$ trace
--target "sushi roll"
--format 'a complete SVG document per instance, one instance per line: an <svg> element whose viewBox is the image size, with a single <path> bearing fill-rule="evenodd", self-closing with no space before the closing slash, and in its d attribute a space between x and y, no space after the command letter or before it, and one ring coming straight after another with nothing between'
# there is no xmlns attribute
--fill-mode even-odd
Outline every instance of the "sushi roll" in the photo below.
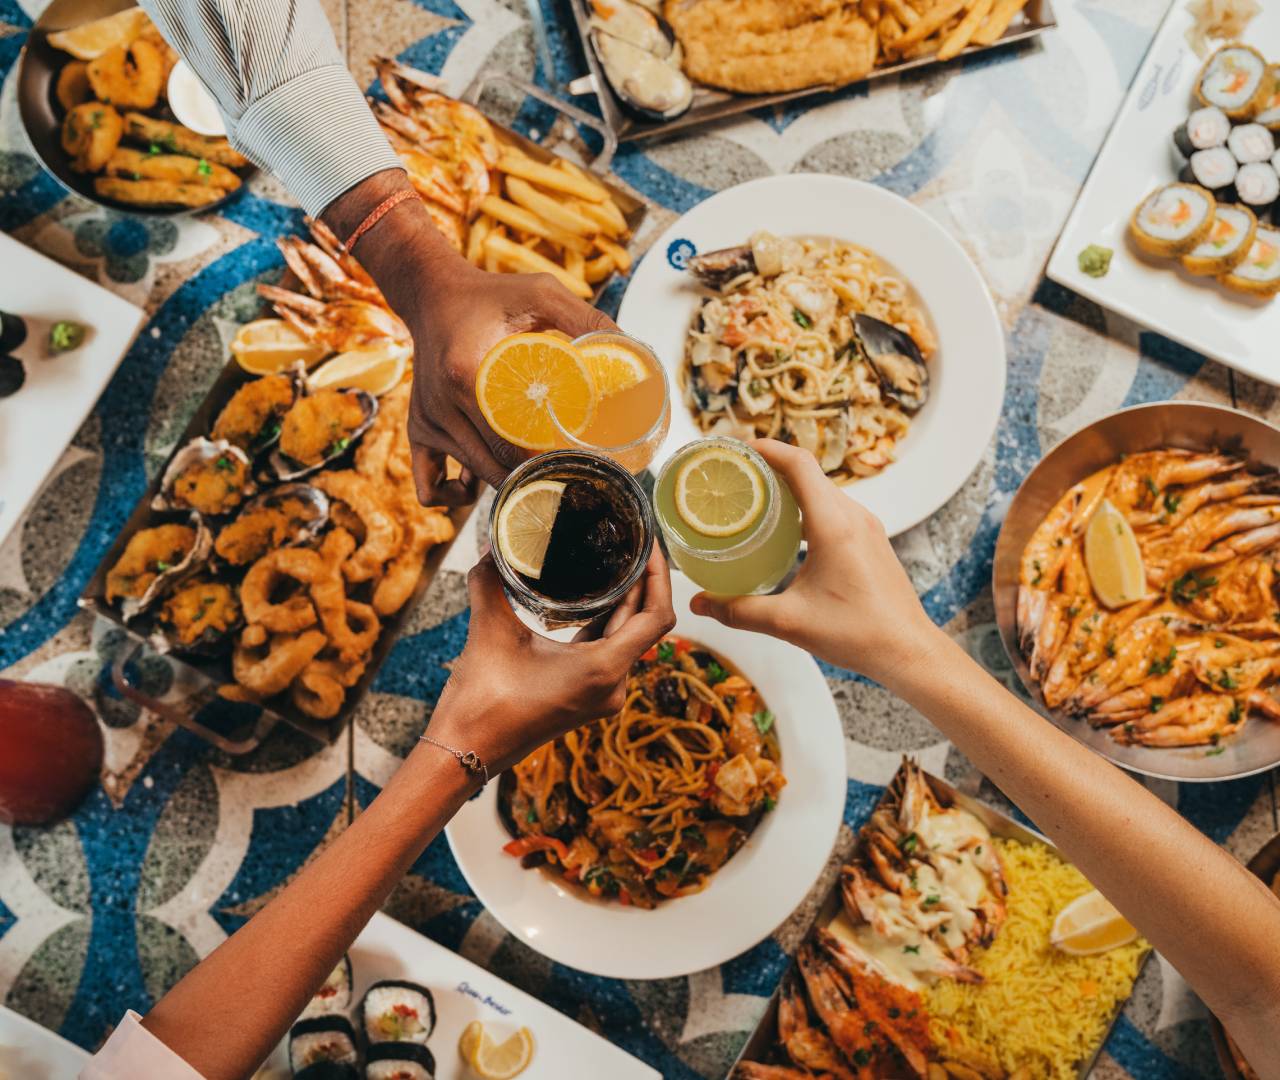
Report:
<svg viewBox="0 0 1280 1080"><path fill-rule="evenodd" d="M1128 231L1139 249L1148 254L1161 257L1172 257L1192 251L1208 235L1214 216L1215 204L1212 194L1202 187L1178 182L1158 189L1146 197L1133 213Z"/></svg>
<svg viewBox="0 0 1280 1080"><path fill-rule="evenodd" d="M326 979L324 983L302 1012L301 1019L335 1013L345 1013L351 1004L352 988L352 971L349 956L344 955L339 963Z"/></svg>
<svg viewBox="0 0 1280 1080"><path fill-rule="evenodd" d="M294 1074L294 1080L360 1080L360 1073L355 1065L321 1061L306 1067Z"/></svg>
<svg viewBox="0 0 1280 1080"><path fill-rule="evenodd" d="M1247 256L1237 267L1219 279L1229 288L1261 297L1274 297L1280 290L1280 230L1259 225Z"/></svg>
<svg viewBox="0 0 1280 1080"><path fill-rule="evenodd" d="M429 990L415 983L401 980L383 980L373 984L366 993L361 1005L361 1015L365 1036L370 1044L385 1042L400 1042L425 1043L434 1029L436 1021L434 1000Z"/></svg>
<svg viewBox="0 0 1280 1080"><path fill-rule="evenodd" d="M1268 68L1269 91L1262 101L1254 118L1254 122L1259 123L1274 133L1280 132L1280 64L1271 64Z"/></svg>
<svg viewBox="0 0 1280 1080"><path fill-rule="evenodd" d="M1257 219L1246 207L1222 206L1217 208L1211 230L1203 242L1181 259L1183 267L1192 274L1206 276L1219 276L1229 272L1241 263L1249 253L1257 226Z"/></svg>
<svg viewBox="0 0 1280 1080"><path fill-rule="evenodd" d="M1271 131L1259 123L1241 124L1233 128L1228 138L1228 148L1236 161L1242 165L1268 161L1276 151L1275 139Z"/></svg>
<svg viewBox="0 0 1280 1080"><path fill-rule="evenodd" d="M289 1033L289 1061L295 1076L308 1067L323 1063L356 1066L358 1062L358 1052L355 1032L350 1023L344 1016L328 1015L301 1020L294 1024Z"/></svg>
<svg viewBox="0 0 1280 1080"><path fill-rule="evenodd" d="M1237 174L1236 185L1239 201L1248 206L1257 214L1264 214L1280 196L1280 177L1272 163L1252 163L1241 167Z"/></svg>
<svg viewBox="0 0 1280 1080"><path fill-rule="evenodd" d="M1227 201L1220 193L1225 193L1233 184L1239 167L1231 152L1223 146L1195 151L1178 177L1181 181L1190 184L1196 184L1213 192L1220 201Z"/></svg>
<svg viewBox="0 0 1280 1080"><path fill-rule="evenodd" d="M1222 110L1214 106L1208 106L1192 111L1187 120L1174 132L1173 138L1175 145L1184 157L1191 157L1196 151L1220 147L1225 145L1231 129L1231 122Z"/></svg>
<svg viewBox="0 0 1280 1080"><path fill-rule="evenodd" d="M435 1072L435 1062L431 1051L423 1044L401 1042L384 1042L371 1045L368 1050L364 1075L366 1080L433 1080Z"/></svg>
<svg viewBox="0 0 1280 1080"><path fill-rule="evenodd" d="M1196 82L1195 94L1198 101L1204 106L1218 106L1231 120L1246 120L1252 118L1269 94L1270 89L1265 58L1254 48L1238 43L1222 46L1208 58Z"/></svg>

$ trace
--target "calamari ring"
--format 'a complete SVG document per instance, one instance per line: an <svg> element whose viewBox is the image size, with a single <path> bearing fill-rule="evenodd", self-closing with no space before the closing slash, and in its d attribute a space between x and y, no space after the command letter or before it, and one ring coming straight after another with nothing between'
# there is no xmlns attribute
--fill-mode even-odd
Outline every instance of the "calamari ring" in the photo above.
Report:
<svg viewBox="0 0 1280 1080"><path fill-rule="evenodd" d="M410 496L413 506L404 501L401 508L407 524L408 537L404 547L388 566L384 575L375 588L372 600L373 609L382 615L388 616L399 610L409 600L422 575L427 552L435 545L452 539L455 532L453 523L446 513L437 508L422 508L416 504L416 496Z"/></svg>
<svg viewBox="0 0 1280 1080"><path fill-rule="evenodd" d="M244 635L233 651L232 666L236 682L249 691L265 698L284 691L305 667L326 646L326 635L318 630L308 630L298 635L274 634L265 645L245 645ZM257 635L249 635L249 640L256 640Z"/></svg>
<svg viewBox="0 0 1280 1080"><path fill-rule="evenodd" d="M341 568L347 580L355 582L370 580L380 573L385 563L391 559L399 548L402 540L402 529L379 495L377 487L366 477L351 469L338 472L322 473L313 480L313 484L331 497L347 504L361 518L365 533L363 543Z"/></svg>
<svg viewBox="0 0 1280 1080"><path fill-rule="evenodd" d="M294 704L304 714L317 719L330 719L339 712L345 699L346 689L357 683L368 665L362 660L352 663L344 663L340 659L331 657L318 657L309 663L291 686L291 697Z"/></svg>
<svg viewBox="0 0 1280 1080"><path fill-rule="evenodd" d="M256 561L247 573L241 585L240 601L247 623L260 625L272 633L297 633L317 623L316 609L306 595L300 593L278 603L269 599L283 580L291 579L310 585L326 573L324 561L314 550L296 548L279 548L266 554Z"/></svg>

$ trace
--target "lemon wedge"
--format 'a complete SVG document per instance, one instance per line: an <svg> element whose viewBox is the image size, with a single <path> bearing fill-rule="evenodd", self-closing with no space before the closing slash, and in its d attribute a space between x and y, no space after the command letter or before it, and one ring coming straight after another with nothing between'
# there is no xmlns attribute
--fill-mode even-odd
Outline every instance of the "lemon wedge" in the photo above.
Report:
<svg viewBox="0 0 1280 1080"><path fill-rule="evenodd" d="M409 347L398 343L391 343L384 346L361 350L353 350L340 354L325 362L311 374L310 381L313 388L362 389L375 396L381 396L397 386L403 378L411 351Z"/></svg>
<svg viewBox="0 0 1280 1080"><path fill-rule="evenodd" d="M581 343L577 346L578 352L591 374L598 396L603 398L632 388L654 375L635 352L619 342L607 340Z"/></svg>
<svg viewBox="0 0 1280 1080"><path fill-rule="evenodd" d="M143 9L135 6L72 28L48 34L48 43L80 60L89 61L97 58L116 46L129 46L151 23Z"/></svg>
<svg viewBox="0 0 1280 1080"><path fill-rule="evenodd" d="M586 429L595 413L596 392L592 377L575 347L548 333L523 333L510 336L493 347L482 360L476 375L476 397L482 414L493 431L508 442L527 449L545 450L556 447L558 433L552 418L552 410L565 430L576 436Z"/></svg>
<svg viewBox="0 0 1280 1080"><path fill-rule="evenodd" d="M496 541L507 562L521 574L535 580L540 578L552 530L565 487L565 482L550 480L538 480L521 487L504 502L498 516Z"/></svg>
<svg viewBox="0 0 1280 1080"><path fill-rule="evenodd" d="M1090 955L1108 951L1134 941L1138 935L1137 931L1099 891L1093 889L1071 902L1058 913L1051 930L1050 941L1060 951L1073 955Z"/></svg>
<svg viewBox="0 0 1280 1080"><path fill-rule="evenodd" d="M1140 600L1146 591L1146 578L1142 555L1136 538L1126 518L1110 501L1104 499L1092 517L1086 531L1084 551L1086 570L1097 597L1104 606L1115 609Z"/></svg>
<svg viewBox="0 0 1280 1080"><path fill-rule="evenodd" d="M744 456L720 447L713 447L695 453L678 467L674 488L674 498L677 511L686 524L702 535L713 537L732 536L749 528L759 517L765 506L765 483L757 468Z"/></svg>
<svg viewBox="0 0 1280 1080"><path fill-rule="evenodd" d="M230 346L232 354L243 369L251 374L263 376L277 373L287 369L298 360L302 360L307 367L311 367L329 353L324 346L308 340L284 320L276 318L262 318L241 326Z"/></svg>
<svg viewBox="0 0 1280 1080"><path fill-rule="evenodd" d="M460 1052L472 1026L480 1029L474 1037L468 1061L476 1074L485 1080L511 1080L525 1070L533 1059L534 1041L531 1033L527 1027L522 1027L501 1043L496 1042L480 1022L473 1022L464 1033L459 1045Z"/></svg>
<svg viewBox="0 0 1280 1080"><path fill-rule="evenodd" d="M468 1023L459 1039L458 1046L459 1053L463 1060L469 1065L473 1063L475 1051L479 1044L484 1033L483 1025L480 1021L474 1020Z"/></svg>

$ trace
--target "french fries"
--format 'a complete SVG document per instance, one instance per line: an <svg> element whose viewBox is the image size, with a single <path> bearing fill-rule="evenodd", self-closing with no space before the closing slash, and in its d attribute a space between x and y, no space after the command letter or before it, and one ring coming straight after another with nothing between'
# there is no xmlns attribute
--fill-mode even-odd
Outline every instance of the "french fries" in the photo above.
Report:
<svg viewBox="0 0 1280 1080"><path fill-rule="evenodd" d="M575 276L558 263L521 244L514 242L495 232L489 234L484 243L486 256L492 256L498 269L521 273L548 273L555 277L568 289L583 299L590 299L592 291L583 278Z"/></svg>
<svg viewBox="0 0 1280 1080"><path fill-rule="evenodd" d="M953 59L971 45L987 46L995 43L1003 35L1014 18L1030 0L881 0L879 20L872 26L877 32L879 53L876 63L882 65L932 56L941 61ZM861 9L865 18L870 5L864 3Z"/></svg>
<svg viewBox="0 0 1280 1080"><path fill-rule="evenodd" d="M1013 18L1024 8L1028 0L998 0L985 22L974 36L973 42L980 45L990 45L999 39L1005 32Z"/></svg>

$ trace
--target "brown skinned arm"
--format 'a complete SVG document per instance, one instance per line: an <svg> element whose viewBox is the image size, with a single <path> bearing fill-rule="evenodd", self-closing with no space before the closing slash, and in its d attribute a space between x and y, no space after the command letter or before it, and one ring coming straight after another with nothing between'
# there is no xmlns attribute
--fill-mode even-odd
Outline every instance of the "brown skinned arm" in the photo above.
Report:
<svg viewBox="0 0 1280 1080"><path fill-rule="evenodd" d="M412 863L477 787L451 755L426 744L419 744L379 795L351 826L298 874L280 894L169 991L143 1019L143 1025L209 1080L234 1080L251 1075L281 1039L315 991ZM450 718L440 715L442 727Z"/></svg>
<svg viewBox="0 0 1280 1080"><path fill-rule="evenodd" d="M1026 814L1187 980L1209 1007L1223 1021L1262 1080L1280 1080L1280 903L1264 884L1176 812L1120 770L1028 708L978 666L950 637L931 625L920 633L927 644L915 662L898 668L889 688L921 711Z"/></svg>

